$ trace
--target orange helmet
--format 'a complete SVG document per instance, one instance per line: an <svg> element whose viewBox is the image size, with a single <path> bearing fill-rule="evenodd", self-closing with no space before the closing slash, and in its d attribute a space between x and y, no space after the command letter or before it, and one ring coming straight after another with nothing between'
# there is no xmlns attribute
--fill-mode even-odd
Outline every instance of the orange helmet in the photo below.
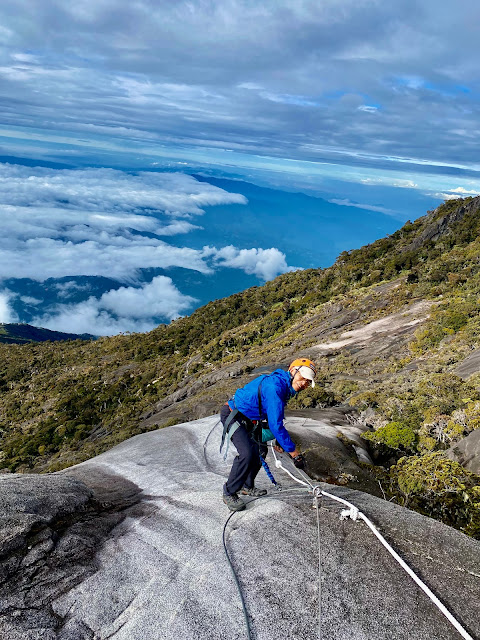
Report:
<svg viewBox="0 0 480 640"><path fill-rule="evenodd" d="M304 378L311 380L312 387L316 386L314 381L316 374L316 367L314 363L310 360L306 358L298 358L291 363L289 367L289 371L296 369L300 374Z"/></svg>

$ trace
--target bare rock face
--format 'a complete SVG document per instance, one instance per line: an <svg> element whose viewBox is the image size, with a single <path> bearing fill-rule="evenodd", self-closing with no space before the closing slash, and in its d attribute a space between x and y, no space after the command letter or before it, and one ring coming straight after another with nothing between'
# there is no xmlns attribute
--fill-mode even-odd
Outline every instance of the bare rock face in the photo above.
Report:
<svg viewBox="0 0 480 640"><path fill-rule="evenodd" d="M361 364L368 362L383 353L386 357L394 353L396 349L408 342L419 325L427 319L433 302L428 301L420 301L406 306L398 312L369 323L359 328L342 333L337 340L316 344L310 348L313 355L330 355L342 349L355 353L356 361Z"/></svg>
<svg viewBox="0 0 480 640"><path fill-rule="evenodd" d="M472 375L480 370L480 349L475 349L466 359L459 363L455 371L455 374L462 378L466 380Z"/></svg>
<svg viewBox="0 0 480 640"><path fill-rule="evenodd" d="M233 446L225 462L219 452L220 426L217 416L139 435L91 460L51 476L0 476L2 558L2 580L0 590L0 638L9 640L239 640L247 636L240 598L224 553L222 533L240 583L254 637L258 640L284 639L374 640L458 640L458 633L362 523L339 519L342 506L322 496L318 511L313 509L312 494L275 465L271 454L266 458L284 490L276 492L262 470L256 484L269 490L266 498L247 500L247 509L226 520L229 514L220 495L234 455ZM381 530L388 540L474 637L480 635L480 543L445 525L368 494L322 483L319 487L357 505ZM299 416L295 425L295 436L308 442L314 429L322 430ZM296 477L309 484L308 477L300 476L286 454L280 454L284 466Z"/></svg>
<svg viewBox="0 0 480 640"><path fill-rule="evenodd" d="M464 438L455 445L448 449L446 453L449 458L456 461L470 471L480 476L480 429L477 429Z"/></svg>
<svg viewBox="0 0 480 640"><path fill-rule="evenodd" d="M39 476L17 474L0 476L0 638L7 640L46 639L57 638L68 639L93 638L92 632L79 621L75 625L76 630L73 635L63 628L62 620L52 611L51 602L61 594L68 591L96 571L95 552L122 518L120 509L136 500L137 488L120 477L116 478L108 473L89 475L90 488L73 474L72 476L57 474Z"/></svg>
<svg viewBox="0 0 480 640"><path fill-rule="evenodd" d="M287 411L286 425L294 440L299 444L306 457L310 476L315 480L335 484L347 484L356 489L366 491L375 495L381 496L381 490L377 483L360 463L373 464L364 441L360 435L368 428L351 419L351 409L343 409L339 407L331 407L324 409L303 410Z"/></svg>
<svg viewBox="0 0 480 640"><path fill-rule="evenodd" d="M431 221L420 236L415 239L410 245L406 247L405 251L416 250L428 241L433 241L448 233L453 225L463 219L465 216L476 212L480 204L480 197L475 197L441 217L434 219L437 213L438 209L434 211L430 215Z"/></svg>

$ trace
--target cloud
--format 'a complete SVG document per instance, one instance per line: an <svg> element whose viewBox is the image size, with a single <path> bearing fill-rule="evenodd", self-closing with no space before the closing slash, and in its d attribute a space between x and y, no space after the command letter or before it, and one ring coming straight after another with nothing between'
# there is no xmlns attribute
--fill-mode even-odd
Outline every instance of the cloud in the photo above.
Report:
<svg viewBox="0 0 480 640"><path fill-rule="evenodd" d="M396 215L396 212L392 210L382 206L364 204L353 202L348 199L330 199L329 202L339 205L344 206L354 207L373 211L383 213L387 215Z"/></svg>
<svg viewBox="0 0 480 640"><path fill-rule="evenodd" d="M37 306L43 302L43 300L30 296L19 296L20 300L27 305L30 305Z"/></svg>
<svg viewBox="0 0 480 640"><path fill-rule="evenodd" d="M39 305L32 322L63 331L104 335L130 330L147 331L162 321L168 321L192 308L196 300L181 293L169 277L150 275L146 270L181 268L207 274L224 267L236 268L266 280L290 269L283 254L277 249L221 247L194 248L174 245L170 240L179 234L186 235L201 227L191 222L200 218L207 206L246 203L244 195L229 192L181 173L138 172L134 173L111 169L60 170L0 164L0 212L2 216L2 234L0 238L0 275L14 291L2 294L0 311L9 322L16 317L10 306L11 297L18 294L26 309L41 301L25 294L20 279L28 279L40 282L71 277L102 277L127 285L105 292L100 298L92 295L91 283L73 282L54 282L49 285L50 293L55 286L59 305L49 306L50 295ZM150 282L139 287L139 282L148 278ZM75 304L67 304L74 296ZM106 287L97 281L97 287Z"/></svg>
<svg viewBox="0 0 480 640"><path fill-rule="evenodd" d="M10 305L11 299L16 296L11 292L7 290L2 290L4 291L0 291L0 323L13 323L18 321L18 316L13 310Z"/></svg>
<svg viewBox="0 0 480 640"><path fill-rule="evenodd" d="M165 317L170 320L178 316L180 312L186 310L195 302L195 298L182 295L174 285L171 278L163 276L154 277L151 282L140 288L128 287L122 287L116 290L112 290L102 295L99 306L119 316L143 319L152 317Z"/></svg>
<svg viewBox="0 0 480 640"><path fill-rule="evenodd" d="M463 195L478 195L479 192L476 190L468 190L462 187L458 187L450 190L451 193L455 193Z"/></svg>
<svg viewBox="0 0 480 640"><path fill-rule="evenodd" d="M39 280L69 276L105 276L132 284L141 269L182 267L210 274L214 267L226 266L240 269L264 279L269 279L289 269L284 256L276 249L237 249L230 247L208 251L172 245L159 238L189 232L199 227L188 220L200 216L206 206L225 204L243 204L248 202L243 195L229 192L184 174L144 172L133 174L111 169L56 170L0 164L0 205L3 211L2 234L0 241L0 272L3 278L28 278Z"/></svg>
<svg viewBox="0 0 480 640"><path fill-rule="evenodd" d="M176 173L141 172L134 174L112 169L57 170L0 164L0 210L2 214L2 235L0 239L0 272L3 278L30 278L35 280L80 275L113 277L123 282L133 282L141 269L152 268L184 267L206 273L212 272L200 250L171 245L160 238L188 233L199 228L189 220L201 216L206 206L225 204L243 204L248 202L243 195L229 192L184 174Z"/></svg>
<svg viewBox="0 0 480 640"><path fill-rule="evenodd" d="M141 229L148 225L149 219L143 215L158 212L174 217L188 217L204 213L204 207L221 204L246 204L246 199L242 194L231 193L182 173L138 172L134 174L113 169L100 168L68 170L61 170L6 164L0 165L0 203L16 206L55 207L61 210L70 211L71 218L83 217L87 211L90 215L89 222L94 223L100 212L107 213L101 220L104 225L126 227L126 223L139 224ZM155 220L150 219L150 224L154 224Z"/></svg>
<svg viewBox="0 0 480 640"><path fill-rule="evenodd" d="M294 267L288 267L285 255L276 248L264 249L251 248L253 249L239 249L230 245L219 249L212 247L204 247L204 256L212 256L214 264L224 267L239 268L248 274L252 274L266 281L272 279L281 273L297 269Z"/></svg>
<svg viewBox="0 0 480 640"><path fill-rule="evenodd" d="M374 113L378 111L378 107L374 106L366 105L361 105L356 109L369 113Z"/></svg>
<svg viewBox="0 0 480 640"><path fill-rule="evenodd" d="M417 189L419 185L413 181L411 180L396 180L393 184L393 186L400 188L415 189Z"/></svg>
<svg viewBox="0 0 480 640"><path fill-rule="evenodd" d="M365 163L369 156L383 156L384 166L397 164L396 157L438 163L475 165L477 161L479 40L475 28L480 16L476 0L464 0L461 12L453 3L421 2L382 3L375 0L338 0L259 3L252 0L179 0L173 3L144 0L123 4L109 0L84 0L75 4L18 1L0 6L1 35L0 62L2 121L30 140L33 134L64 135L64 156L77 153L81 145L88 153L101 150L115 158L118 143L130 154L167 155L170 143L177 145L178 154L188 146L235 149L254 154L322 162L331 157L332 149L344 165L355 161L351 152L364 154L358 161ZM50 153L63 152L46 141ZM313 146L309 151L304 141L309 140Z"/></svg>
<svg viewBox="0 0 480 640"><path fill-rule="evenodd" d="M447 193L445 193L439 192L434 194L434 197L439 199L442 200L452 200L460 198L458 197L460 196Z"/></svg>
<svg viewBox="0 0 480 640"><path fill-rule="evenodd" d="M479 195L479 190L469 190L462 187L456 187L444 192L438 192L431 195L436 198L443 200L454 200L459 198L471 196L475 196Z"/></svg>
<svg viewBox="0 0 480 640"><path fill-rule="evenodd" d="M91 283L84 284L80 284L74 281L68 281L66 282L56 282L54 285L57 292L57 298L63 299L67 299L82 292L86 292L90 291L91 287Z"/></svg>
<svg viewBox="0 0 480 640"><path fill-rule="evenodd" d="M204 261L201 250L171 246L159 240L140 237L112 237L102 234L99 241L84 239L77 243L46 238L32 239L22 243L18 243L11 249L6 249L0 252L0 271L4 278L29 278L42 281L48 278L58 278L78 275L111 277L123 282L135 281L141 269L156 268L182 267L209 274L212 268Z"/></svg>
<svg viewBox="0 0 480 640"><path fill-rule="evenodd" d="M159 276L141 287L124 287L104 293L100 298L90 297L86 300L76 304L56 304L48 313L34 317L33 324L54 330L80 334L87 333L98 335L112 335L127 331L142 332L151 330L161 321L169 321L190 309L196 301L193 297L184 295L177 289L169 277Z"/></svg>

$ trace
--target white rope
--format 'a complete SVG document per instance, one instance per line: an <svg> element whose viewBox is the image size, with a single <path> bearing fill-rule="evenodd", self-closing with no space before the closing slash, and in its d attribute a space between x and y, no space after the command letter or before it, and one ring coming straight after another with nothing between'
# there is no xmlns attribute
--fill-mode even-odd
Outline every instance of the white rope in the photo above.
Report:
<svg viewBox="0 0 480 640"><path fill-rule="evenodd" d="M314 496L316 509L317 525L317 533L318 555L318 640L322 640L322 598L321 600L322 592L322 566L321 543L320 529L319 508L319 495L314 491Z"/></svg>
<svg viewBox="0 0 480 640"><path fill-rule="evenodd" d="M283 467L280 460L277 457L272 442L271 444L271 449L275 462L276 468L280 468L284 471L297 482L305 486L308 490L313 492L316 507L317 525L318 564L318 596L317 600L318 604L317 623L318 627L317 636L318 640L322 640L322 617L321 596L322 592L321 575L322 564L321 547L319 512L319 505L318 501L320 494L320 488L313 485L306 474L303 474L307 482L304 482L296 477Z"/></svg>
<svg viewBox="0 0 480 640"><path fill-rule="evenodd" d="M349 518L355 521L359 519L364 521L377 538L392 556L424 592L431 600L455 628L465 640L475 640L473 638L428 587L415 573L397 553L380 533L373 523L353 504L335 495L322 490L319 486L314 486L309 482L314 496L317 500L319 494L327 497L345 505L349 508L341 511L340 518L343 520ZM281 462L276 456L272 445L272 451L275 459L276 467L280 468L284 471L298 483L305 485L306 483L297 478L284 467ZM317 515L318 513L318 501L317 503Z"/></svg>
<svg viewBox="0 0 480 640"><path fill-rule="evenodd" d="M273 444L271 444L271 449L273 456L275 460L275 464L276 468L280 468L289 475L292 479L301 484L307 487L313 488L314 485L308 480L308 485L307 483L302 481L296 477L291 473L282 465L281 461L277 458Z"/></svg>

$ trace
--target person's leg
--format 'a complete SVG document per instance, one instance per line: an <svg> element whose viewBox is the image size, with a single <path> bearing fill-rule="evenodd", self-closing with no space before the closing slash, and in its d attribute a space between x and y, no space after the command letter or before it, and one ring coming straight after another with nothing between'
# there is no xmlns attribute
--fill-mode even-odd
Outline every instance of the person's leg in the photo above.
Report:
<svg viewBox="0 0 480 640"><path fill-rule="evenodd" d="M256 454L252 460L250 466L250 470L244 481L244 486L249 489L254 488L255 479L262 466L258 449L258 444L256 447Z"/></svg>
<svg viewBox="0 0 480 640"><path fill-rule="evenodd" d="M254 479L258 472L261 465L259 457L258 446L250 437L244 425L242 423L232 436L232 442L237 450L238 454L235 458L227 481L224 487L225 493L230 495L235 494L241 489L252 475Z"/></svg>
<svg viewBox="0 0 480 640"><path fill-rule="evenodd" d="M261 444L258 448L257 460L258 462L254 467L252 462L252 469L250 473L245 480L245 484L241 492L243 495L247 495L256 497L260 497L267 494L267 491L263 489L259 489L254 486L255 479L262 465L260 455L264 458L266 457L268 450L267 446L265 444Z"/></svg>

